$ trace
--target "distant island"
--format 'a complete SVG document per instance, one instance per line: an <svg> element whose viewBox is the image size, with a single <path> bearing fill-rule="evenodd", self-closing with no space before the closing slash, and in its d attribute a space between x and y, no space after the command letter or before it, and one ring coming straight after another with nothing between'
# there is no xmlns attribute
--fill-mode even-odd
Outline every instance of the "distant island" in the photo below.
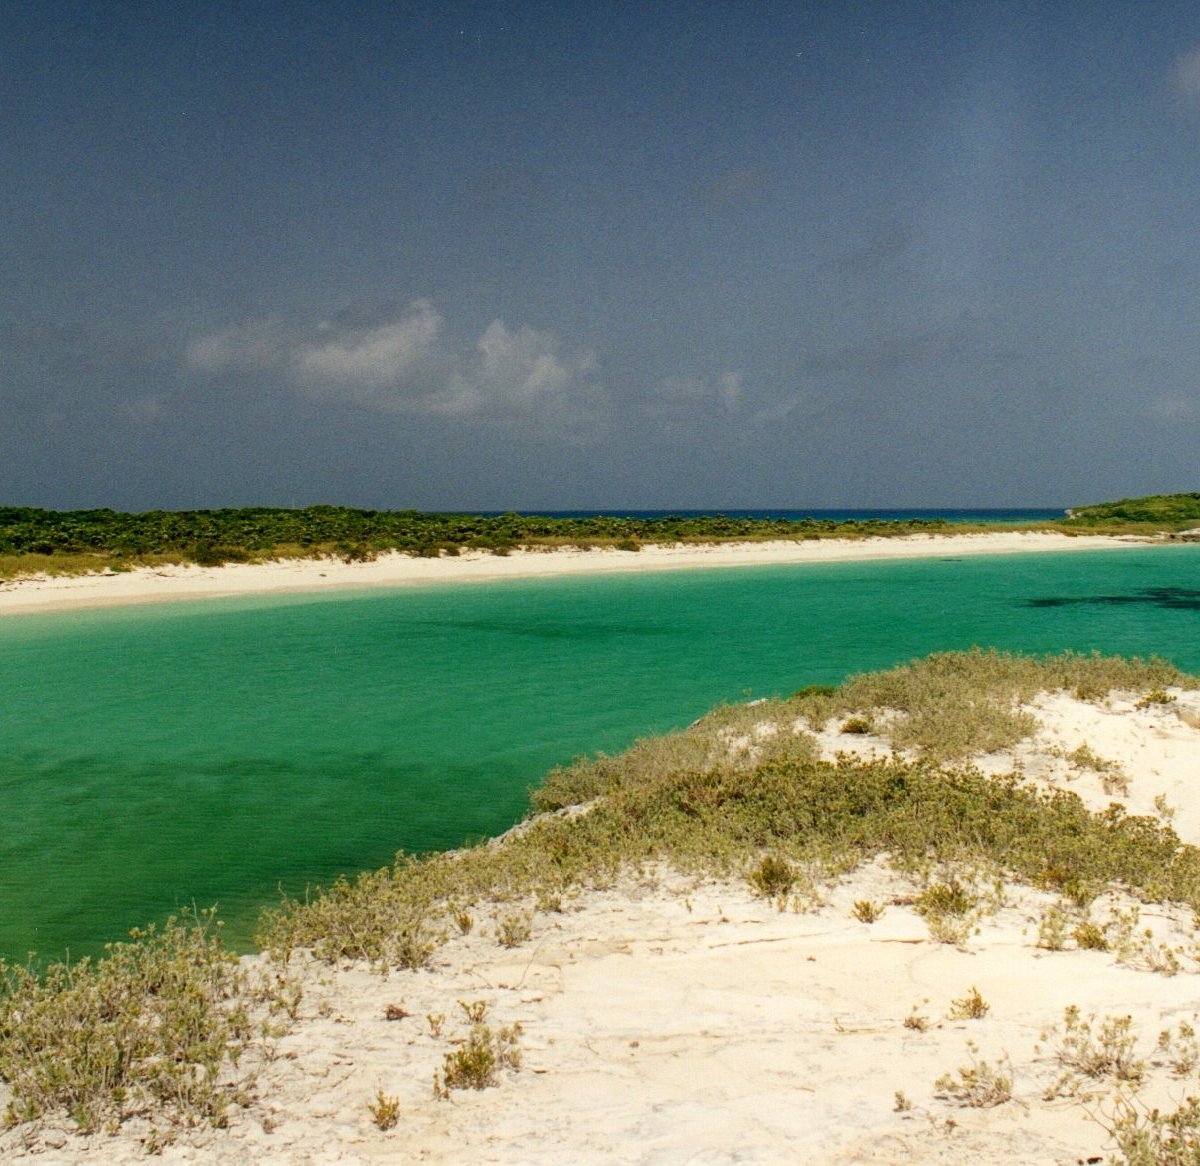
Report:
<svg viewBox="0 0 1200 1166"><path fill-rule="evenodd" d="M1181 493L1168 495L1155 495L1072 508L1067 511L1068 520L1073 523L1086 524L1090 527L1108 523L1130 523L1148 525L1171 531L1188 524L1200 523L1200 493Z"/></svg>

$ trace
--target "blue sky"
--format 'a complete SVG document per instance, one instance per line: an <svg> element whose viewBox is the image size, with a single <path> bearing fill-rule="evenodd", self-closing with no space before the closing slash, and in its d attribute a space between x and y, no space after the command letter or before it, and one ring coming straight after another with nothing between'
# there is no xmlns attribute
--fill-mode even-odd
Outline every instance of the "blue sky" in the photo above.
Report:
<svg viewBox="0 0 1200 1166"><path fill-rule="evenodd" d="M1200 7L1190 3L739 3L139 3L0 3L5 52L0 91L0 503L132 509L328 502L381 508L478 509L1059 505L1200 487Z"/></svg>

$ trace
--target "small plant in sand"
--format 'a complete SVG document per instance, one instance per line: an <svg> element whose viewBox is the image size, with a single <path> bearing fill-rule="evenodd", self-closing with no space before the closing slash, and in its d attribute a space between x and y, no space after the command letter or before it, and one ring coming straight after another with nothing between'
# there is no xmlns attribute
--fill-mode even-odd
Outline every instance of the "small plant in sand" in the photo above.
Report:
<svg viewBox="0 0 1200 1166"><path fill-rule="evenodd" d="M950 1009L947 1015L950 1020L971 1020L984 1018L990 1010L990 1005L984 1000L977 987L973 986L963 997L952 1000Z"/></svg>
<svg viewBox="0 0 1200 1166"><path fill-rule="evenodd" d="M1135 1056L1137 1038L1130 1016L1109 1016L1100 1020L1094 1013L1085 1017L1077 1006L1072 1004L1065 1009L1062 1022L1042 1034L1042 1040L1048 1042L1054 1059L1065 1070L1046 1091L1046 1099L1079 1092L1081 1077L1094 1080L1109 1079L1124 1083L1141 1082L1145 1072L1145 1062Z"/></svg>
<svg viewBox="0 0 1200 1166"><path fill-rule="evenodd" d="M1142 710L1158 706L1159 707L1174 704L1177 700L1176 696L1163 689L1159 688L1150 691L1136 701L1135 707Z"/></svg>
<svg viewBox="0 0 1200 1166"><path fill-rule="evenodd" d="M902 1090L896 1090L894 1094L893 1108L894 1112L902 1113L911 1111L913 1108L913 1103Z"/></svg>
<svg viewBox="0 0 1200 1166"><path fill-rule="evenodd" d="M1173 1074L1178 1077L1185 1077L1192 1073L1200 1062L1200 1046L1195 1027L1186 1021L1181 1021L1174 1031L1168 1028L1160 1033L1157 1046L1157 1052L1166 1059L1167 1064Z"/></svg>
<svg viewBox="0 0 1200 1166"><path fill-rule="evenodd" d="M1090 919L1085 919L1077 924L1071 934L1080 950L1108 951L1109 946L1108 938L1105 929Z"/></svg>
<svg viewBox="0 0 1200 1166"><path fill-rule="evenodd" d="M1121 1155L1118 1166L1200 1166L1200 1099L1189 1097L1175 1110L1167 1112L1145 1107L1129 1097L1120 1097L1110 1123L1102 1123Z"/></svg>
<svg viewBox="0 0 1200 1166"><path fill-rule="evenodd" d="M914 1004L910 1012L905 1018L903 1022L903 1027L910 1030L923 1033L929 1029L930 1025L929 1018L925 1015L918 1013L918 1005ZM928 999L924 1003L928 1004Z"/></svg>
<svg viewBox="0 0 1200 1166"><path fill-rule="evenodd" d="M465 1043L445 1055L440 1074L435 1074L434 1094L445 1099L452 1089L483 1089L496 1084L501 1069L519 1069L521 1058L519 1043L522 1027L518 1024L495 1029L479 1023L473 1025Z"/></svg>
<svg viewBox="0 0 1200 1166"><path fill-rule="evenodd" d="M459 999L458 1004L468 1022L473 1025L481 1024L485 1018L488 1010L488 1003L483 1000L468 1002Z"/></svg>
<svg viewBox="0 0 1200 1166"><path fill-rule="evenodd" d="M840 733L850 735L862 735L871 734L873 727L872 723L868 718L860 716L852 716L843 721L839 729Z"/></svg>
<svg viewBox="0 0 1200 1166"><path fill-rule="evenodd" d="M886 909L886 904L870 900L858 900L854 903L851 913L854 918L866 924L873 924L881 918Z"/></svg>
<svg viewBox="0 0 1200 1166"><path fill-rule="evenodd" d="M499 944L506 948L514 948L526 942L532 934L532 919L529 913L514 912L502 916L496 920L496 933Z"/></svg>
<svg viewBox="0 0 1200 1166"><path fill-rule="evenodd" d="M377 1128L384 1132L397 1126L400 1107L399 1098L387 1095L379 1088L375 1099L368 1103L368 1109Z"/></svg>
<svg viewBox="0 0 1200 1166"><path fill-rule="evenodd" d="M934 1083L935 1097L941 1100L954 1101L961 1105L976 1108L990 1108L1011 1100L1013 1084L1011 1064L1007 1056L1003 1057L994 1065L978 1057L978 1047L972 1042L967 1043L971 1062L939 1077Z"/></svg>
<svg viewBox="0 0 1200 1166"><path fill-rule="evenodd" d="M1053 905L1040 917L1036 942L1036 947L1050 951L1063 951L1066 945L1070 916L1061 906Z"/></svg>
<svg viewBox="0 0 1200 1166"><path fill-rule="evenodd" d="M1129 779L1118 763L1099 756L1085 743L1065 754L1066 759L1078 770L1094 772L1099 775L1105 793L1110 796L1116 793L1126 797L1130 789Z"/></svg>
<svg viewBox="0 0 1200 1166"><path fill-rule="evenodd" d="M442 1035L445 1018L445 1013L429 1013L426 1018L429 1028L431 1037L437 1038Z"/></svg>
<svg viewBox="0 0 1200 1166"><path fill-rule="evenodd" d="M954 878L944 882L934 882L925 887L916 900L914 905L919 914L927 918L938 916L964 917L968 915L976 908L978 900L975 895Z"/></svg>
<svg viewBox="0 0 1200 1166"><path fill-rule="evenodd" d="M1106 936L1119 964L1137 970L1148 971L1168 976L1174 976L1183 970L1184 948L1180 945L1172 946L1158 941L1152 929L1140 927L1140 910L1136 905L1124 910L1114 909L1108 924Z"/></svg>
<svg viewBox="0 0 1200 1166"><path fill-rule="evenodd" d="M962 946L970 938L974 925L972 920L945 916L934 916L926 920L930 938L936 943L951 946Z"/></svg>
<svg viewBox="0 0 1200 1166"><path fill-rule="evenodd" d="M556 914L563 912L563 899L561 894L548 888L538 888L536 894L536 908L539 912Z"/></svg>
<svg viewBox="0 0 1200 1166"><path fill-rule="evenodd" d="M1156 813L1162 818L1164 822L1170 822L1175 818L1176 808L1169 805L1164 794L1160 793L1154 797L1154 805Z"/></svg>
<svg viewBox="0 0 1200 1166"><path fill-rule="evenodd" d="M303 987L289 976L278 971L259 987L259 996L267 1002L272 1015L282 1011L291 1022L298 1018L300 1007L304 997Z"/></svg>
<svg viewBox="0 0 1200 1166"><path fill-rule="evenodd" d="M915 898L914 907L925 920L931 937L935 942L953 945L963 944L969 937L976 922L975 908L979 905L977 897L954 878L948 881L931 883Z"/></svg>
<svg viewBox="0 0 1200 1166"><path fill-rule="evenodd" d="M1110 945L1106 929L1086 916L1082 918L1058 905L1051 907L1039 921L1037 946L1046 950L1059 951L1066 949L1068 939L1072 939L1079 950L1107 951Z"/></svg>
<svg viewBox="0 0 1200 1166"><path fill-rule="evenodd" d="M762 857L756 865L751 868L747 875L752 888L763 897L778 901L784 901L797 881L798 873L794 864L784 858L771 854Z"/></svg>

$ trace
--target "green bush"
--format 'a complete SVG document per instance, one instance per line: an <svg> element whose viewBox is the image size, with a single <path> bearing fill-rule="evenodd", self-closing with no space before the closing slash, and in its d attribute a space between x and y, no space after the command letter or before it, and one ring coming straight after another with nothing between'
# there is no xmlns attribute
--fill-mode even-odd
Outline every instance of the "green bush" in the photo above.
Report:
<svg viewBox="0 0 1200 1166"><path fill-rule="evenodd" d="M499 1071L506 1068L519 1069L521 1060L519 1041L521 1031L520 1024L494 1029L481 1023L473 1024L465 1044L444 1055L440 1086L435 1084L435 1091L444 1096L452 1089L471 1089L480 1090L497 1084Z"/></svg>
<svg viewBox="0 0 1200 1166"><path fill-rule="evenodd" d="M82 1131L115 1126L133 1112L162 1112L174 1121L224 1123L227 1106L239 1098L238 1060L250 1041L250 989L235 957L224 950L211 911L169 918L163 928L133 933L133 942L109 945L102 960L51 964L40 977L33 968L0 963L0 1075L13 1089L6 1120L11 1125L54 1111L65 1111Z"/></svg>

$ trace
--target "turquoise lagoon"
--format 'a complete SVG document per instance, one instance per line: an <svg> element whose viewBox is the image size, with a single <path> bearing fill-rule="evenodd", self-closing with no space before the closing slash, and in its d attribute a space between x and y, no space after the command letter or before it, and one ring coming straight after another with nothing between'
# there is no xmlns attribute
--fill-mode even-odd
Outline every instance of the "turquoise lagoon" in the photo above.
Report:
<svg viewBox="0 0 1200 1166"><path fill-rule="evenodd" d="M1041 652L1065 649L1163 657L1200 672L1200 546L642 573L184 603L0 620L0 955L82 956L181 905L218 906L235 941L246 944L261 905L348 872L387 864L396 852L446 848L502 830L523 815L528 789L550 768L582 753L623 748L637 737L686 724L718 703L782 693L941 650L985 646Z"/></svg>

